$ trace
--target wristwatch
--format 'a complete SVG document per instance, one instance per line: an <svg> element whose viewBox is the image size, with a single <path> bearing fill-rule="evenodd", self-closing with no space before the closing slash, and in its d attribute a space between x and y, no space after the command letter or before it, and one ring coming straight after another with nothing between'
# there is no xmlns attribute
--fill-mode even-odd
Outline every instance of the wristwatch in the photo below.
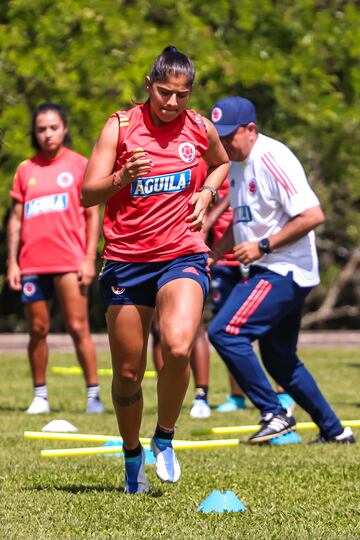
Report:
<svg viewBox="0 0 360 540"><path fill-rule="evenodd" d="M272 253L271 252L270 244L268 238L263 238L259 240L258 244L259 250L266 254Z"/></svg>
<svg viewBox="0 0 360 540"><path fill-rule="evenodd" d="M217 194L217 190L213 186L207 185L203 185L200 190L201 191L205 190L209 190L211 192L212 196L212 202L215 202Z"/></svg>

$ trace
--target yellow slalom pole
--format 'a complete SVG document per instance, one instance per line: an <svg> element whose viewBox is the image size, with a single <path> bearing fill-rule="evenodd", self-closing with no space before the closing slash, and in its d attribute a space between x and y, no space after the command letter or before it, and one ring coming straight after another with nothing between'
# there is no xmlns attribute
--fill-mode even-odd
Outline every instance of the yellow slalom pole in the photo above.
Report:
<svg viewBox="0 0 360 540"><path fill-rule="evenodd" d="M81 456L118 453L122 451L122 446L117 446L83 448L61 449L41 450L41 457L48 458ZM209 449L223 447L239 446L239 439L225 439L223 440L195 441L173 441L173 448L177 450L198 449ZM143 446L147 448L148 444Z"/></svg>
<svg viewBox="0 0 360 540"><path fill-rule="evenodd" d="M83 373L82 369L78 366L63 367L59 366L55 366L51 368L52 372L56 374L67 375L82 375ZM113 372L111 368L99 368L96 372L100 375L109 375L111 376ZM157 378L157 372L149 370L150 371L145 371L144 376L146 378Z"/></svg>
<svg viewBox="0 0 360 540"><path fill-rule="evenodd" d="M105 443L109 441L117 441L122 442L121 436L109 435L85 434L71 433L39 432L31 431L24 431L24 438L29 439L53 440L57 440L77 442L88 442ZM151 438L140 438L140 443L150 443Z"/></svg>
<svg viewBox="0 0 360 540"><path fill-rule="evenodd" d="M194 435L225 434L250 433L259 430L259 424L254 425L232 426L225 427L203 428L196 428L191 430L191 434ZM296 425L296 430L302 431L303 430L318 429L318 427L315 423L311 422L298 422ZM360 427L360 420L341 420L341 424L345 427Z"/></svg>

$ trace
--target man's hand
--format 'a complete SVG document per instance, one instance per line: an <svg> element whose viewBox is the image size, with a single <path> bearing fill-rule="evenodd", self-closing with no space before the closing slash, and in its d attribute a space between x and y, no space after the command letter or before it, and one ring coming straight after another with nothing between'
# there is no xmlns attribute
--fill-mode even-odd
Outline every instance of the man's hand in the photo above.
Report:
<svg viewBox="0 0 360 540"><path fill-rule="evenodd" d="M238 259L243 265L248 265L255 261L259 259L265 254L259 249L257 240L254 242L245 242L238 244L233 248L233 252L236 259Z"/></svg>

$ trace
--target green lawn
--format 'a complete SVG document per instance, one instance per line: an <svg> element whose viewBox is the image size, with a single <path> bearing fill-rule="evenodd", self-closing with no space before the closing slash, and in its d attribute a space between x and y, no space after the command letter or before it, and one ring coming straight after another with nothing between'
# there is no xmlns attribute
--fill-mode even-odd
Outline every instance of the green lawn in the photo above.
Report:
<svg viewBox="0 0 360 540"><path fill-rule="evenodd" d="M26 356L2 355L1 366L0 416L1 420L0 503L0 537L6 539L61 539L70 538L99 539L247 539L351 539L360 537L360 444L349 446L310 446L306 444L317 432L301 432L303 444L285 447L251 447L243 443L239 447L215 450L186 450L178 453L183 474L177 485L162 484L157 478L153 466L148 466L148 477L153 490L149 495L129 496L122 493L123 473L122 457L81 457L46 459L39 457L42 448L75 447L76 443L24 440L23 430L39 430L51 419L65 419L76 425L81 433L117 434L110 398L110 377L102 376L102 395L108 414L95 417L84 415L85 389L82 377L51 374L51 365L75 366L73 355L51 354L48 379L49 395L53 413L47 416L29 417L23 413L33 396ZM358 350L304 350L301 355L341 418L356 419L360 417L360 364ZM251 424L258 422L258 414L253 408L237 413L221 414L214 411L211 418L202 421L189 419L192 390L188 393L178 425L177 438L189 439L193 427ZM234 491L249 510L243 513L202 514L196 508L214 489ZM151 436L156 420L155 379L144 379L145 404L142 436ZM222 401L227 390L227 378L222 364L214 354L212 361L210 403L215 406ZM108 354L99 354L99 367L109 367ZM298 421L310 420L304 412L298 408L296 415Z"/></svg>

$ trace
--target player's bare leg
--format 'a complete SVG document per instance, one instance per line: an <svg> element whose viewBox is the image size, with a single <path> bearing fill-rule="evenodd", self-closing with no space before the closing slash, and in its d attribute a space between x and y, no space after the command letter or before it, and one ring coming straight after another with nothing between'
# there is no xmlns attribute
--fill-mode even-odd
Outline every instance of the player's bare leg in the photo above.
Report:
<svg viewBox="0 0 360 540"><path fill-rule="evenodd" d="M120 433L124 441L124 445L128 450L135 449L139 444L139 436L143 405L141 386L146 366L148 337L152 318L154 310L150 307L129 305L109 305L106 315L112 359L113 371L112 396Z"/></svg>
<svg viewBox="0 0 360 540"><path fill-rule="evenodd" d="M190 363L193 374L195 387L195 397L190 412L190 416L194 418L208 418L212 413L207 401L209 382L210 360L210 355L209 344L206 332L203 324L201 321L197 334L193 350L191 356Z"/></svg>
<svg viewBox="0 0 360 540"><path fill-rule="evenodd" d="M76 273L71 272L54 277L54 284L57 296L67 329L73 341L78 361L82 368L87 386L87 404L86 413L96 414L104 412L104 407L100 400L100 390L98 381L96 351L90 331L87 306L87 287L79 286L78 277Z"/></svg>
<svg viewBox="0 0 360 540"><path fill-rule="evenodd" d="M50 322L49 321L49 303L44 300L37 301L25 304L24 311L28 323L29 333L28 353L34 388L34 398L30 406L26 412L30 414L38 414L50 412L49 405L47 399L46 374L48 359L48 347L46 339L49 331Z"/></svg>
<svg viewBox="0 0 360 540"><path fill-rule="evenodd" d="M84 372L85 380L88 385L94 385L98 384L96 353L94 344L91 335L89 325L87 309L87 291L79 287L77 273L67 273L55 277L54 282L57 297L63 314L66 327L73 340L78 360Z"/></svg>
<svg viewBox="0 0 360 540"><path fill-rule="evenodd" d="M201 319L203 306L203 292L201 286L194 280L186 278L180 278L172 281L163 286L157 294L157 307L159 312L160 338L163 354L164 366L159 375L158 384L158 420L161 427L172 429L179 415L184 397L188 386L190 373L189 361Z"/></svg>
<svg viewBox="0 0 360 540"><path fill-rule="evenodd" d="M188 386L190 374L189 360L201 319L203 304L203 292L201 287L196 281L186 278L181 278L169 282L160 289L157 295L157 307L159 315L160 339L163 353L164 365L158 376L158 424L150 445L156 458L156 473L161 480L172 483L177 481L181 474L180 466L172 446L172 439L174 435L176 421L179 415L184 397Z"/></svg>
<svg viewBox="0 0 360 540"><path fill-rule="evenodd" d="M44 300L38 301L26 304L24 308L29 330L29 335L28 352L34 386L35 385L45 384L46 380L46 372L48 361L48 347L46 339L49 331L49 310L48 303Z"/></svg>

